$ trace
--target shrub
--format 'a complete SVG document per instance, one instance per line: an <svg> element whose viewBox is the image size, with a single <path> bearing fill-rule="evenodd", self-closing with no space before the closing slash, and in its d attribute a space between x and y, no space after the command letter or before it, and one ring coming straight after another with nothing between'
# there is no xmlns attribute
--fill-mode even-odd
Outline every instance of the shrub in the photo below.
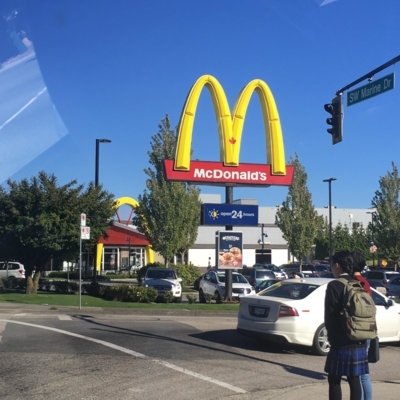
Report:
<svg viewBox="0 0 400 400"><path fill-rule="evenodd" d="M188 299L189 304L194 304L196 302L197 298L196 296L192 295L186 295L187 301Z"/></svg>
<svg viewBox="0 0 400 400"><path fill-rule="evenodd" d="M49 278L68 279L79 279L79 273L77 272L59 271L51 271L48 276Z"/></svg>
<svg viewBox="0 0 400 400"><path fill-rule="evenodd" d="M182 277L182 284L186 286L193 285L196 279L202 275L200 268L192 264L186 265L180 264L176 264L178 265L171 265L171 268L173 268L176 270L177 274L181 279Z"/></svg>
<svg viewBox="0 0 400 400"><path fill-rule="evenodd" d="M164 294L159 297L160 300L166 303L170 303L174 301L174 295L172 291L166 291Z"/></svg>
<svg viewBox="0 0 400 400"><path fill-rule="evenodd" d="M5 289L14 289L25 290L26 288L26 279L22 278L7 277L3 277L2 280L3 285Z"/></svg>

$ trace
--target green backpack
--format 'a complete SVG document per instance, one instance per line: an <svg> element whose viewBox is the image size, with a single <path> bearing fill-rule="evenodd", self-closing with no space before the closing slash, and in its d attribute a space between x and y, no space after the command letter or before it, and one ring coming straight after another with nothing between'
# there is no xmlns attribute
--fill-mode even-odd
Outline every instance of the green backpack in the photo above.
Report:
<svg viewBox="0 0 400 400"><path fill-rule="evenodd" d="M337 279L344 284L344 307L341 313L343 327L347 335L351 340L360 341L375 338L377 333L376 316L376 307L371 295L366 291L358 280L348 280L344 278Z"/></svg>

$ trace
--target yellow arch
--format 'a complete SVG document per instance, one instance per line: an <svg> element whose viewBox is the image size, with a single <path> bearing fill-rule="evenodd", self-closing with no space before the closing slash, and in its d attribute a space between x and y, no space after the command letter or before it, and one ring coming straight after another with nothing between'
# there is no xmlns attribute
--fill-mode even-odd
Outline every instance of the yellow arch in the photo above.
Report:
<svg viewBox="0 0 400 400"><path fill-rule="evenodd" d="M121 206L124 205L128 205L132 207L132 208L136 208L139 204L135 199L128 197L122 197L115 200L112 207L115 211L117 209Z"/></svg>
<svg viewBox="0 0 400 400"><path fill-rule="evenodd" d="M203 87L207 87L211 95L217 120L220 148L220 160L227 166L238 166L242 132L245 117L250 98L255 90L258 94L262 110L266 135L266 145L267 163L272 164L271 172L275 175L286 175L286 168L282 132L277 107L272 93L267 84L261 80L252 80L240 93L234 106L232 118L225 92L217 79L209 75L204 75L198 79L192 87L187 98L181 117L174 166L176 170L190 171L190 159L193 127L195 115L200 95Z"/></svg>
<svg viewBox="0 0 400 400"><path fill-rule="evenodd" d="M139 204L136 200L130 197L122 197L115 200L112 206L113 210L116 210L123 205L128 205L132 207L132 208L136 208ZM101 243L96 244L96 271L101 271L101 264L104 245ZM146 259L148 263L154 263L154 252L151 247L151 244L145 248Z"/></svg>

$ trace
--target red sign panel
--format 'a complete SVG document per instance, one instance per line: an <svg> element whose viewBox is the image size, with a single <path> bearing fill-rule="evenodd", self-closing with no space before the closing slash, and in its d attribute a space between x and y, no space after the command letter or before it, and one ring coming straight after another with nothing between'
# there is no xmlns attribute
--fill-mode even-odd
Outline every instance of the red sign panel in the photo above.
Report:
<svg viewBox="0 0 400 400"><path fill-rule="evenodd" d="M294 166L286 166L286 175L271 175L271 164L250 164L242 163L238 166L232 167L228 167L219 162L195 161L190 161L190 171L186 171L174 170L174 159L164 160L164 167L166 179L174 181L182 181L199 184L216 185L225 186L230 184L240 186L269 186L274 185L291 186L294 173Z"/></svg>

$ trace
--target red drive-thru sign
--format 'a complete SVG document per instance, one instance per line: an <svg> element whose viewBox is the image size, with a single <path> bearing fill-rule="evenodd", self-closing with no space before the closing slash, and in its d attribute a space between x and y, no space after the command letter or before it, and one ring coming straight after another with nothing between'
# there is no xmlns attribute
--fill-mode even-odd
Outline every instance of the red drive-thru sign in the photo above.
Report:
<svg viewBox="0 0 400 400"><path fill-rule="evenodd" d="M208 74L199 78L193 86L187 98L181 117L176 148L175 159L164 160L164 172L167 180L191 182L198 184L217 185L224 186L228 185L243 186L267 186L278 185L291 186L294 173L294 167L285 165L284 148L280 120L273 95L266 83L257 79L250 82L240 93L231 114L225 93L218 80ZM211 94L218 125L221 161L219 162L191 161L191 154L192 132L197 105L203 87L207 87ZM251 164L239 163L239 156L243 126L248 105L251 97L254 92L258 93L264 120L264 126L266 134L266 142L267 164Z"/></svg>

